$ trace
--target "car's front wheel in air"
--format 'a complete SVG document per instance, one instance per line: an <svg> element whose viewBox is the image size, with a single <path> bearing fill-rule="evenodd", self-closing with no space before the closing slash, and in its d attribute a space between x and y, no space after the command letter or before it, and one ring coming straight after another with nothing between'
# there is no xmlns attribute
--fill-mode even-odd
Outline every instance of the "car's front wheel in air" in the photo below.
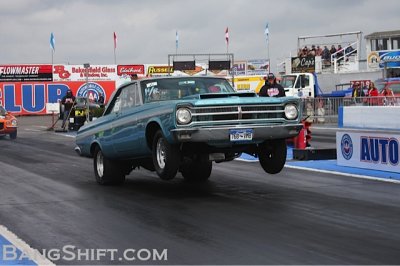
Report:
<svg viewBox="0 0 400 266"><path fill-rule="evenodd" d="M285 139L279 139L275 140L270 140L266 141L259 145L258 154L260 163L265 172L272 174L276 174L280 172L283 168L285 164L286 160L287 152L287 148Z"/></svg>

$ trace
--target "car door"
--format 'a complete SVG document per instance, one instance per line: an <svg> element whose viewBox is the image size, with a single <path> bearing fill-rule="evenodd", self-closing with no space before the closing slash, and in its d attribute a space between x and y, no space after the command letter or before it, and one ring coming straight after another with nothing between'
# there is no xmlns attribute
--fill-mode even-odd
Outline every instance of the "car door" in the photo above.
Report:
<svg viewBox="0 0 400 266"><path fill-rule="evenodd" d="M119 115L121 106L121 101L119 96L120 94L120 90L116 91L106 109L102 117L98 118L96 122L98 125L98 132L96 133L96 137L100 143L103 151L104 155L110 158L116 157L116 153L114 148L113 141L114 124Z"/></svg>
<svg viewBox="0 0 400 266"><path fill-rule="evenodd" d="M118 155L125 158L133 158L142 156L142 139L145 134L142 123L138 125L138 119L141 115L142 105L139 89L138 82L134 82L122 90L120 97L121 99L121 109L114 124L114 129L113 138L114 148ZM141 130L139 132L139 126Z"/></svg>

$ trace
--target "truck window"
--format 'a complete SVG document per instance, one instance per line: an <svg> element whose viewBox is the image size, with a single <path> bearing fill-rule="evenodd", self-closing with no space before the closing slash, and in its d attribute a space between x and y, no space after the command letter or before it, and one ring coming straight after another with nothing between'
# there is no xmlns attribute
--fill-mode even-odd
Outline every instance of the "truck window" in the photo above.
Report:
<svg viewBox="0 0 400 266"><path fill-rule="evenodd" d="M309 87L310 85L310 79L308 75L300 75L297 80L296 83L295 89L296 88L300 88Z"/></svg>

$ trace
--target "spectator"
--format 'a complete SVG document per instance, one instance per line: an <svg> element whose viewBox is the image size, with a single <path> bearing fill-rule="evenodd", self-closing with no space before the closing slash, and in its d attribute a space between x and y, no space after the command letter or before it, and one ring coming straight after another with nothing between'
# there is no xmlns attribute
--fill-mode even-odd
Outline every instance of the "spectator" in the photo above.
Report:
<svg viewBox="0 0 400 266"><path fill-rule="evenodd" d="M362 102L362 98L360 98L365 96L365 94L359 82L355 82L353 86L352 94L352 98L353 98L355 103L360 103Z"/></svg>
<svg viewBox="0 0 400 266"><path fill-rule="evenodd" d="M325 112L324 105L322 100L321 99L318 103L317 114L317 118L318 116L317 121L319 123L324 123L325 121Z"/></svg>
<svg viewBox="0 0 400 266"><path fill-rule="evenodd" d="M332 45L330 50L330 54L333 55L335 53L336 53L337 50L336 49L335 45Z"/></svg>
<svg viewBox="0 0 400 266"><path fill-rule="evenodd" d="M337 55L338 61L344 60L343 59L344 51L341 45L338 45L337 51Z"/></svg>
<svg viewBox="0 0 400 266"><path fill-rule="evenodd" d="M328 48L326 47L328 46L324 46L324 50L322 52L322 59L323 59L325 64L330 64L331 58L330 59L331 55L331 54Z"/></svg>
<svg viewBox="0 0 400 266"><path fill-rule="evenodd" d="M316 50L315 45L312 45L312 47L308 54L308 56L315 56L316 54Z"/></svg>
<svg viewBox="0 0 400 266"><path fill-rule="evenodd" d="M101 106L103 107L104 106L104 102L105 100L103 94L100 94L98 100L97 98L97 103Z"/></svg>
<svg viewBox="0 0 400 266"><path fill-rule="evenodd" d="M375 97L379 96L379 94L378 90L375 86L373 82L372 81L369 85L367 96L369 97L369 105L378 105L378 99Z"/></svg>
<svg viewBox="0 0 400 266"><path fill-rule="evenodd" d="M350 43L349 43L348 47L346 47L345 51L346 55L348 55L352 52L354 51L354 50Z"/></svg>
<svg viewBox="0 0 400 266"><path fill-rule="evenodd" d="M138 75L135 73L131 75L131 81L136 80L138 80Z"/></svg>
<svg viewBox="0 0 400 266"><path fill-rule="evenodd" d="M304 57L308 56L309 50L306 45L303 49L302 57Z"/></svg>
<svg viewBox="0 0 400 266"><path fill-rule="evenodd" d="M315 122L314 121L314 109L311 102L308 101L306 105L306 120L304 121L311 123Z"/></svg>
<svg viewBox="0 0 400 266"><path fill-rule="evenodd" d="M316 56L322 56L322 48L319 47L321 46L317 46L316 51Z"/></svg>
<svg viewBox="0 0 400 266"><path fill-rule="evenodd" d="M266 79L265 84L260 90L259 92L259 96L270 97L284 97L286 96L284 88L278 83L277 82L275 77L273 73L269 73Z"/></svg>
<svg viewBox="0 0 400 266"><path fill-rule="evenodd" d="M385 97L384 101L384 105L395 105L395 98L394 94L392 90L389 86L387 86L381 91L381 95Z"/></svg>
<svg viewBox="0 0 400 266"><path fill-rule="evenodd" d="M303 53L303 51L300 47L297 54L298 57L301 57Z"/></svg>
<svg viewBox="0 0 400 266"><path fill-rule="evenodd" d="M75 97L70 89L68 91L67 89L66 95L62 98L61 103L64 107L63 116L62 128L64 129L66 124L66 122L70 115L70 113L75 102Z"/></svg>

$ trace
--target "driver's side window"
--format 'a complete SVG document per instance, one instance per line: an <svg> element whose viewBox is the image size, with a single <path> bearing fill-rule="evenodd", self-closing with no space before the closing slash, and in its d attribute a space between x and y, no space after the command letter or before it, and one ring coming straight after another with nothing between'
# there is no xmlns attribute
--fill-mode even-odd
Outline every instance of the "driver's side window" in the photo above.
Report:
<svg viewBox="0 0 400 266"><path fill-rule="evenodd" d="M125 88L120 88L115 94L111 101L104 114L104 116L108 115L112 113L114 113L114 114L119 112L121 107L121 98L120 100L121 91Z"/></svg>

